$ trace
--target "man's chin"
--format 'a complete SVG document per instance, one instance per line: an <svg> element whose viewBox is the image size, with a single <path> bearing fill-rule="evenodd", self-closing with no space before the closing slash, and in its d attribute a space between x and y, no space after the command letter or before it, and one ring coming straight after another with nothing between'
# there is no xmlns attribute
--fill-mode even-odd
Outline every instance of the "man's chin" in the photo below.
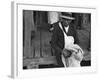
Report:
<svg viewBox="0 0 100 80"><path fill-rule="evenodd" d="M66 27L68 27L68 25L63 25Z"/></svg>

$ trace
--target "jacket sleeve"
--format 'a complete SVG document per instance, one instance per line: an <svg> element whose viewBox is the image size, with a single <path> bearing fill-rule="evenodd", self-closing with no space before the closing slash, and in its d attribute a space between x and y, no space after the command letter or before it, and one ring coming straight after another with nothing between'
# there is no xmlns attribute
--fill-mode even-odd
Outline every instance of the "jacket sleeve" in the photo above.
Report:
<svg viewBox="0 0 100 80"><path fill-rule="evenodd" d="M57 36L58 32L58 31L56 27L54 25L54 30L52 32L51 45L52 48L58 52L62 52L62 50L57 44L58 38L58 34Z"/></svg>

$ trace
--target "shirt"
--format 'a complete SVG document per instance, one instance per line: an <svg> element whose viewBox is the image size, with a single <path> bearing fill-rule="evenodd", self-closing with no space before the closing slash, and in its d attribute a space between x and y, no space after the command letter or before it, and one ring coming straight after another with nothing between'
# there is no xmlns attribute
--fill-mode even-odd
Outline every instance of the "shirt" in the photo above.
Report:
<svg viewBox="0 0 100 80"><path fill-rule="evenodd" d="M74 40L73 36L67 36L67 35L63 30L61 23L59 23L59 27L62 29L64 36L64 42L65 40L64 48L67 48L67 46L74 44ZM66 32L68 32L69 26L68 26L66 27L65 28Z"/></svg>

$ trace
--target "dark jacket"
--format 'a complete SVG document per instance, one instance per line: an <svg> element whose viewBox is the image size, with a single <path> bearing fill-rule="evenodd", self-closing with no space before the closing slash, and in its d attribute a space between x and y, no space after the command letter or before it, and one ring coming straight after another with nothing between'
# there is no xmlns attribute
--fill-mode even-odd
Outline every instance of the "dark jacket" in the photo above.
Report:
<svg viewBox="0 0 100 80"><path fill-rule="evenodd" d="M64 44L65 40L64 42L64 34L60 27L59 28L59 23L58 22L54 24L53 23L54 30L52 31L53 33L51 41L51 45L52 47L56 52L57 53L61 53L61 52L64 47L65 42ZM71 24L70 23L67 35L69 36L73 36L74 37L74 41L76 41L73 43L78 44L79 44L79 42L77 34L75 27Z"/></svg>

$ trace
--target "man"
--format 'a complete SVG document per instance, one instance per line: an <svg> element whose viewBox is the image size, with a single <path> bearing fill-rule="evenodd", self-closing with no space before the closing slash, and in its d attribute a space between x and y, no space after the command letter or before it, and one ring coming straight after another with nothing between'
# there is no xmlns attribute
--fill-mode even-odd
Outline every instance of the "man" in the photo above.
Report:
<svg viewBox="0 0 100 80"><path fill-rule="evenodd" d="M64 67L64 65L62 61L61 55L64 54L65 54L66 57L70 57L72 53L69 51L66 55L66 50L65 49L66 45L70 43L70 41L75 43L73 44L78 44L79 42L77 34L75 27L71 24L71 21L75 19L76 18L73 18L71 13L66 13L62 12L62 14L60 16L59 22L53 24L53 28L54 28L52 32L53 32L52 38L51 41L51 45L55 52L54 52L56 57L57 63L58 64L57 67ZM67 36L73 36L69 38L72 39L68 41L67 38Z"/></svg>

